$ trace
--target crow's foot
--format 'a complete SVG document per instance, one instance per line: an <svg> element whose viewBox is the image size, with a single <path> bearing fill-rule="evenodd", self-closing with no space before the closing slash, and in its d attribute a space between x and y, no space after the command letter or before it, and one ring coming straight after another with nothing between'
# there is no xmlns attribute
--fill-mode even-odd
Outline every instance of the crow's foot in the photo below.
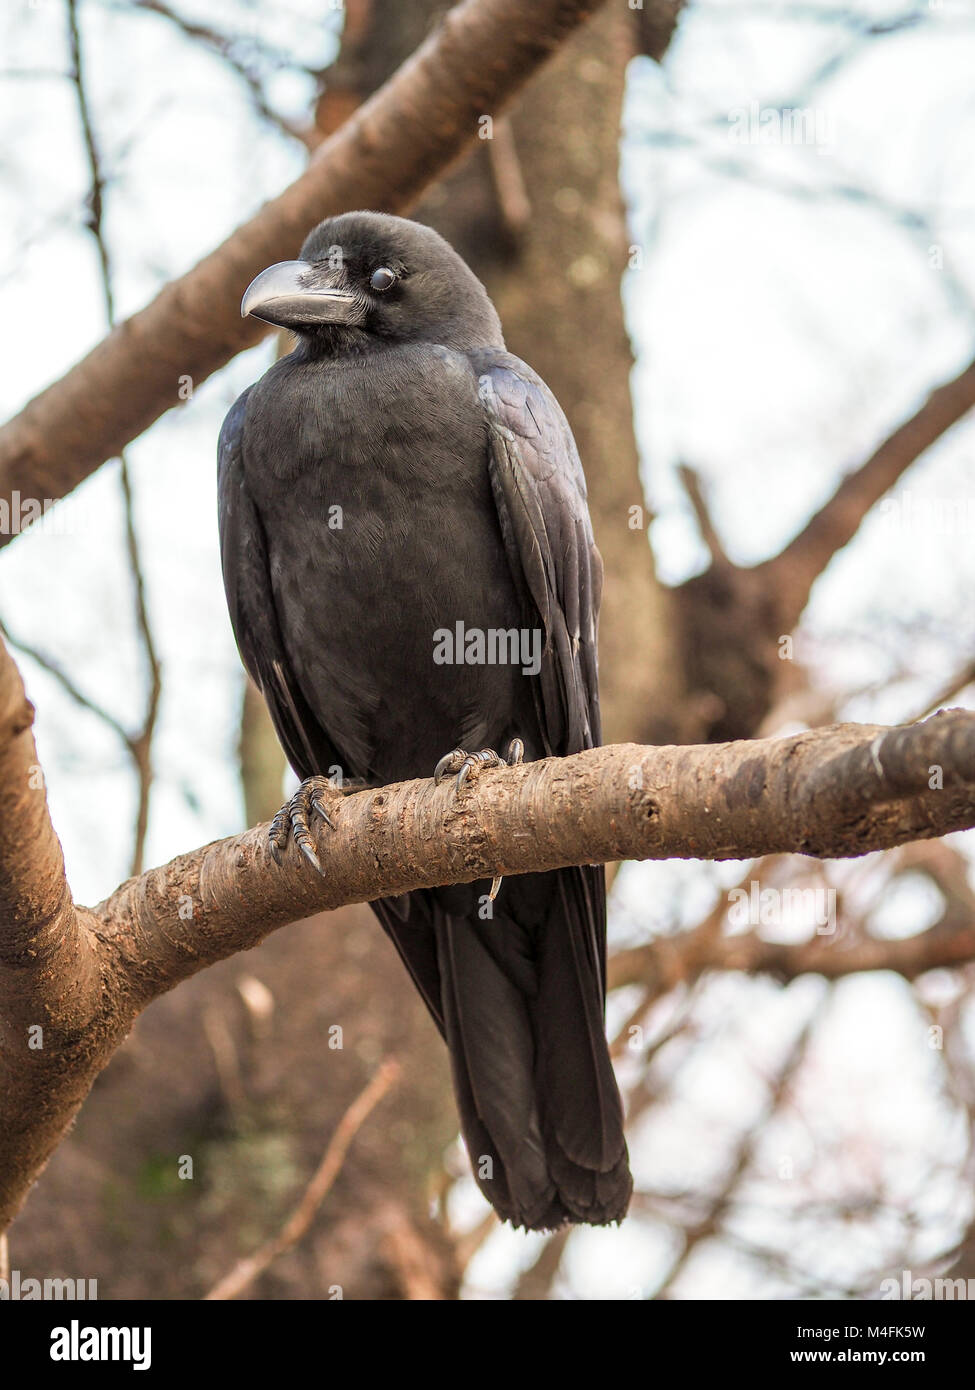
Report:
<svg viewBox="0 0 975 1390"><path fill-rule="evenodd" d="M292 837L306 859L319 874L324 873L314 847L314 839L310 824L313 814L317 814L325 824L334 830L335 826L328 806L342 796L345 789L338 787L326 776L316 775L304 780L290 800L280 809L271 822L268 836L270 853L277 864L281 865L289 841Z"/></svg>
<svg viewBox="0 0 975 1390"><path fill-rule="evenodd" d="M456 774L456 793L461 791L472 771L476 768L516 765L522 762L524 753L524 745L521 739L515 737L509 744L507 760L492 749L484 749L472 754L458 748L453 750L440 759L434 771L434 781L438 784L448 776Z"/></svg>
<svg viewBox="0 0 975 1390"><path fill-rule="evenodd" d="M459 794L474 769L489 767L514 766L522 763L524 755L524 742L518 737L511 739L507 752L507 758L503 758L494 750L487 748L471 754L459 748L453 750L440 759L434 771L434 781L438 784L448 776L456 774L455 794ZM502 876L494 876L489 895L491 901L495 898L503 881Z"/></svg>

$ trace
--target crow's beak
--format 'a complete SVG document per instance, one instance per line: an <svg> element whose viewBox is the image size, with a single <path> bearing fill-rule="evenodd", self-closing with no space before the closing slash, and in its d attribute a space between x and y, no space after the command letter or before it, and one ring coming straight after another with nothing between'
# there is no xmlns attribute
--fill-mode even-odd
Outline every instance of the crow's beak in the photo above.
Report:
<svg viewBox="0 0 975 1390"><path fill-rule="evenodd" d="M327 283L327 272L305 261L297 260L274 264L259 274L248 287L241 302L241 317L252 316L275 326L293 329L328 324L355 324L361 322L363 307L361 297L350 291Z"/></svg>

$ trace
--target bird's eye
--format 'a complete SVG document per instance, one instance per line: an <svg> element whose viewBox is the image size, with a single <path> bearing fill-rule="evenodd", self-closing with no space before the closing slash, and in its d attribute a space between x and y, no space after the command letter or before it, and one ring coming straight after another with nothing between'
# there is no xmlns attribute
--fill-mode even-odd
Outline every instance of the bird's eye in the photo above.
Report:
<svg viewBox="0 0 975 1390"><path fill-rule="evenodd" d="M370 285L372 289L378 292L383 292L389 289L395 282L397 278L396 274L390 269L386 267L380 267L374 270L370 278Z"/></svg>

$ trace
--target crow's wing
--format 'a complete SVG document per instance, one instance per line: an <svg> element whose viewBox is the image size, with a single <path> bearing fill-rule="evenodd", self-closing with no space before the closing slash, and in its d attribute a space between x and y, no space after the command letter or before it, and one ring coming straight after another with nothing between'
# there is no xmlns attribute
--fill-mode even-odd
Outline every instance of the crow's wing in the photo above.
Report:
<svg viewBox="0 0 975 1390"><path fill-rule="evenodd" d="M541 734L547 751L561 756L595 746L601 739L598 696L597 629L603 566L593 538L583 471L570 427L555 397L533 370L511 354L484 350L471 356L489 428L489 468L503 539L529 625L541 623L544 639L540 672L533 684ZM557 1204L575 1220L618 1220L625 1211L631 1189L622 1124L622 1110L604 1033L606 933L605 878L603 867L582 866L557 873L558 892L535 939L536 992L529 1005L535 1044L534 1074L547 1171L559 1191ZM506 910L519 919L519 880L513 880Z"/></svg>
<svg viewBox="0 0 975 1390"><path fill-rule="evenodd" d="M571 430L555 397L532 369L511 354L490 350L471 354L489 427L490 443L489 467L496 505L511 568L529 617L543 626L544 642L541 670L536 686L541 730L547 752L563 756L600 743L596 637L603 568L594 542L587 504L585 479Z"/></svg>
<svg viewBox="0 0 975 1390"><path fill-rule="evenodd" d="M489 427L489 468L498 515L512 573L523 600L526 626L542 625L544 638L540 672L533 684L540 729L547 754L565 755L598 745L601 739L597 662L597 626L602 583L602 564L593 536L583 470L568 422L552 392L533 370L513 355L493 349L470 354ZM603 869L574 870L576 909L572 916L582 938L575 943L596 974L603 998L605 994L605 890Z"/></svg>
<svg viewBox="0 0 975 1390"><path fill-rule="evenodd" d="M218 441L218 512L223 576L231 622L244 665L264 696L278 737L294 772L302 778L347 764L312 713L289 666L276 613L269 572L266 540L261 518L247 491L241 455L248 391L243 392L224 421ZM395 931L403 927L409 910L405 896L372 904L399 949L440 1030L444 1031L433 928L423 932L410 931L410 953L403 953Z"/></svg>
<svg viewBox="0 0 975 1390"><path fill-rule="evenodd" d="M271 586L266 539L261 519L248 493L241 456L248 391L242 393L223 423L218 444L218 511L223 577L232 626L244 665L264 696L277 734L292 768L301 779L343 763L337 751L312 713L289 666L281 635Z"/></svg>

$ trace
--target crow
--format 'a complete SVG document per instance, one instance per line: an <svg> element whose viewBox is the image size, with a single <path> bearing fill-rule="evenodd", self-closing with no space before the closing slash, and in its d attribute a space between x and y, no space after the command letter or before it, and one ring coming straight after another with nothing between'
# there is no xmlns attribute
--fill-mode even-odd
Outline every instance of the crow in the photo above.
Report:
<svg viewBox="0 0 975 1390"><path fill-rule="evenodd" d="M325 220L307 237L298 260L272 265L248 286L240 311L293 332L297 344L236 400L222 427L217 451L222 568L231 621L244 664L265 697L279 739L302 785L271 823L271 851L279 864L291 837L317 869L313 818L332 826L343 787L454 775L458 797L470 775L507 762L573 753L600 743L596 635L602 569L588 514L584 476L570 428L552 393L530 367L506 351L498 315L480 281L444 239L427 226L379 212L353 212ZM619 1095L605 1035L605 881L602 866L577 868L480 883L417 891L371 904L447 1043L461 1126L476 1182L501 1217L526 1230L551 1230L568 1223L609 1224L624 1218L632 1189Z"/></svg>

